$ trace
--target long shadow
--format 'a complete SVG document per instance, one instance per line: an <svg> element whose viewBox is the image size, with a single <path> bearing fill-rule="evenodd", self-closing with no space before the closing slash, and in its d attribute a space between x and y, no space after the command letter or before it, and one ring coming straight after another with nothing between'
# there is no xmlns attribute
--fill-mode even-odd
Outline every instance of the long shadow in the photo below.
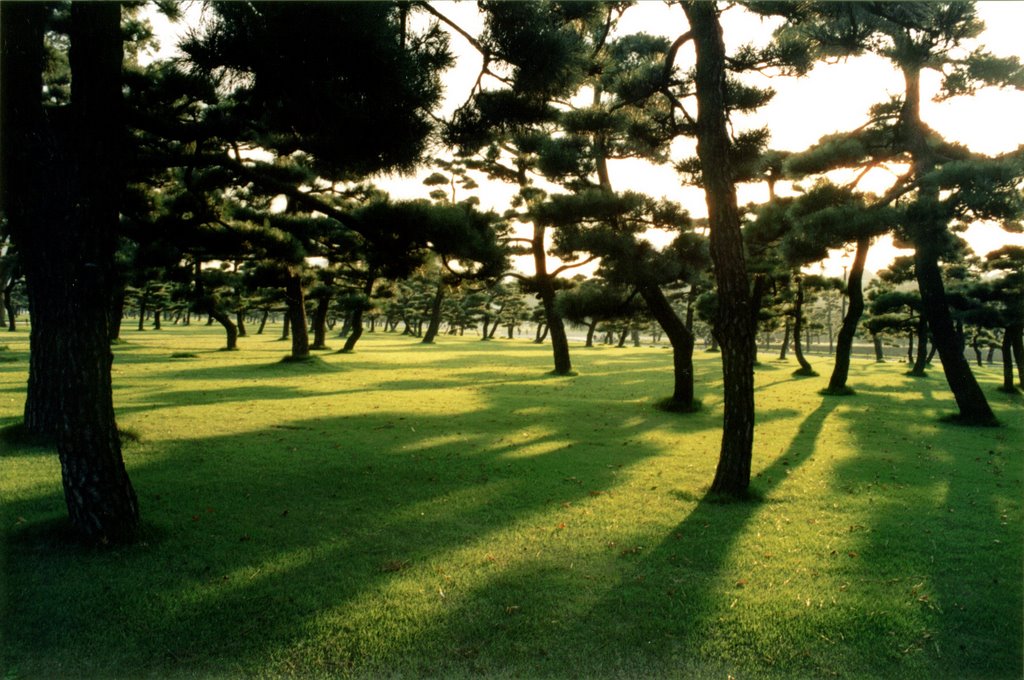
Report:
<svg viewBox="0 0 1024 680"><path fill-rule="evenodd" d="M563 677L721 676L730 671L704 643L722 637L721 626L728 626L729 605L714 594L736 588L733 583L723 587L722 580L730 580L728 563L738 537L748 530L752 519L767 508L786 503L784 481L813 456L815 441L836 404L824 400L803 422L787 451L759 474L755 487L763 501L723 503L682 490L673 493L678 502L693 506L686 518L659 545L608 545L623 561L622 574L615 583L602 583L599 576L587 573L586 564L555 569L541 560L505 572L489 586L476 591L429 630L430 638L446 640L451 649L472 650L472 672L490 673L500 669L501 659L519 654L525 664L512 675ZM747 672L762 666L770 655L787 668L804 668L811 674L820 668L813 661L782 659L780 649L764 649L765 641L751 639L747 650L730 650L729 656L748 659ZM551 643L532 649L515 649L517 639L547 640ZM552 591L565 592L565 598L554 603L546 599ZM661 580L667 564L673 574L669 584ZM493 622L481 621L480 612L493 612ZM511 596L516 603L513 616L507 610ZM429 644L426 640L416 640L416 646Z"/></svg>
<svg viewBox="0 0 1024 680"><path fill-rule="evenodd" d="M201 675L233 668L239 675L372 672L400 663L399 650L368 649L359 622L382 606L386 629L413 607L437 607L437 592L404 592L407 572L431 573L482 537L502 532L549 533L546 519L552 509L615 489L621 469L637 465L655 452L639 436L674 419L657 413L641 418L610 395L585 395L601 418L588 429L557 399L544 400L543 428L515 411L529 385L482 388L478 411L470 416L393 412L293 421L237 435L146 445L124 452L146 519L144 542L104 553L62 546L52 527L60 524L63 502L58 482L3 504L6 538L3 665L26 677L82 676ZM303 646L315 643L328 629L332 637L315 669L301 668ZM596 446L617 436L629 446ZM708 417L689 427L714 427ZM452 589L440 576L438 588ZM351 636L336 634L353 625ZM117 641L103 637L117 629Z"/></svg>
<svg viewBox="0 0 1024 680"><path fill-rule="evenodd" d="M888 399L886 407L892 417L904 419L907 427L897 440L882 448L867 446L876 424L868 413L852 411L843 415L851 421L850 429L861 441L863 455L837 468L835 487L848 493L872 494L878 499L861 554L875 567L874 582L865 585L904 603L903 610L893 613L888 625L902 633L890 654L911 670L940 668L947 677L1019 678L1024 674L1024 537L1020 531L1024 482L1024 463L1020 455L1024 432L1024 418L1019 408L993 400L1002 428L967 428L936 422L937 411L929 399ZM953 400L945 395L950 411Z"/></svg>

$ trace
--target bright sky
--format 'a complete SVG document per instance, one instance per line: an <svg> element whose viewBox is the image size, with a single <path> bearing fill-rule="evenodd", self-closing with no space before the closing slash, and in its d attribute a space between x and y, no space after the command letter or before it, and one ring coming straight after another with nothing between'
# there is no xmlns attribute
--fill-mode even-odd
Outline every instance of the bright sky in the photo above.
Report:
<svg viewBox="0 0 1024 680"><path fill-rule="evenodd" d="M868 107L902 91L902 76L884 60L874 57L860 57L836 64L820 64L805 79L756 77L777 91L775 99L749 120L736 119L738 127L769 125L772 132L771 147L796 151L807 147L824 135L863 125ZM928 124L951 140L961 141L977 151L993 154L1012 150L1024 143L1024 92L988 90L940 104L930 101L940 82L937 74L932 73L924 82L922 114ZM681 185L671 166L656 166L642 161L614 161L610 170L613 187L619 190L631 189L679 201L696 217L707 215L702 190ZM1020 27L1024 26L1024 0L978 2L978 11L987 28L979 41L997 55L1024 57L1024 43L1020 38ZM626 12L617 30L621 35L640 31L675 38L688 28L681 8L655 0L643 0ZM459 61L445 77L446 93L444 112L449 112L464 101L479 71L480 57L461 36L453 35L451 43ZM723 16L724 35L728 46L767 40L773 25L736 8ZM993 224L976 224L965 235L976 251L983 254L1007 243L1024 244L1024 234L1008 234ZM432 5L475 35L482 25L474 2L434 0ZM425 169L419 177L379 178L376 183L397 198L425 198L430 190L420 180L432 171ZM508 184L481 181L481 188L475 191L484 206L503 213L516 189ZM870 272L885 267L899 251L892 247L891 239L884 238L873 246L866 266ZM154 15L154 23L163 43L160 57L172 52L176 30ZM884 192L894 175L879 170L861 185L864 190ZM764 184L739 187L740 203L768 199ZM846 262L837 252L826 265L827 273L838 274ZM682 141L673 150L679 156L693 155L693 147ZM692 63L692 50L683 49L676 64ZM194 22L198 16L200 3L192 3L186 20ZM526 258L520 264L527 270Z"/></svg>
<svg viewBox="0 0 1024 680"><path fill-rule="evenodd" d="M738 125L771 126L773 148L797 151L815 142L823 135L863 125L868 107L902 91L902 77L884 59L868 56L817 66L806 78L758 77L778 92L774 100L747 121L737 120ZM1024 143L1024 92L991 90L939 104L930 101L939 84L939 76L931 71L924 84L922 113L927 123L950 139L962 142L977 151L992 154L1009 151ZM683 186L671 166L657 166L638 160L613 161L610 171L613 186L619 190L633 189L679 201L696 217L707 215L702 190ZM997 55L1024 57L1024 43L1020 40L1019 27L1024 26L1024 1L994 2L978 2L979 13L988 28L980 41ZM618 27L620 35L640 31L675 38L688 28L681 8L653 0L643 0L626 12ZM460 60L446 78L447 95L446 110L451 110L464 100L479 70L480 57L455 34L451 42ZM724 36L729 47L752 41L764 42L773 26L737 8L723 16ZM1024 235L1008 234L993 224L977 224L965 236L981 255L1010 242L1024 245ZM480 27L474 3L435 1L431 4L472 32ZM506 184L488 183L477 192L484 206L502 212L516 188ZM425 197L428 192L418 178L388 179L377 183L399 198ZM866 267L871 272L885 267L896 254L910 254L895 248L887 236L873 246ZM883 192L895 177L890 172L878 171L861 183L864 190ZM739 187L740 203L767 200L767 188L764 184ZM850 259L837 252L826 264L827 273L838 275ZM693 155L693 146L681 141L674 149L679 156ZM692 63L692 52L681 51L676 64ZM527 270L529 258L524 258L520 264Z"/></svg>

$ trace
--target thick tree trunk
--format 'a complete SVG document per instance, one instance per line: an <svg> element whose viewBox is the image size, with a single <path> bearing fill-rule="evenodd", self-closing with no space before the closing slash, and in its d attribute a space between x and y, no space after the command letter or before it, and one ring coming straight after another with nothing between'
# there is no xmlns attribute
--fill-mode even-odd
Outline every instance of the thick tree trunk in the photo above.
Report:
<svg viewBox="0 0 1024 680"><path fill-rule="evenodd" d="M56 391L57 448L61 464L65 500L71 524L78 537L92 543L131 541L138 527L138 502L123 463L112 400L110 334L110 297L113 292L115 235L122 178L118 176L123 129L121 110L122 44L119 3L73 4L70 28L71 105L44 118L41 106L42 24L46 9L12 3L3 7L0 65L4 87L2 136L4 189L3 200L15 239L24 258L30 297L51 337L39 347L41 356L32 359L47 364L47 377L55 381L46 391ZM33 316L33 341L37 340L37 319Z"/></svg>
<svg viewBox="0 0 1024 680"><path fill-rule="evenodd" d="M442 306L445 294L446 284L439 280L431 306L430 318L426 333L420 343L427 344L432 344L436 337L440 327Z"/></svg>
<svg viewBox="0 0 1024 680"><path fill-rule="evenodd" d="M870 238L861 238L858 242L847 282L847 294L849 303L838 334L835 353L835 362L826 393L834 395L850 394L847 384L854 337L864 309L864 299L862 287L863 272L870 243Z"/></svg>
<svg viewBox="0 0 1024 680"><path fill-rule="evenodd" d="M217 308L215 304L211 301L207 310L210 317L218 322L224 328L226 335L226 343L225 350L231 351L237 349L237 338L240 336L238 330L227 313Z"/></svg>
<svg viewBox="0 0 1024 680"><path fill-rule="evenodd" d="M693 353L695 342L693 335L676 313L660 287L651 283L639 287L639 291L651 314L665 333L673 349L674 387L671 399L672 405L684 410L692 410L694 406L694 386Z"/></svg>
<svg viewBox="0 0 1024 680"><path fill-rule="evenodd" d="M304 292L299 275L292 274L286 279L285 297L291 324L291 359L306 359L309 355L310 349L307 328Z"/></svg>
<svg viewBox="0 0 1024 680"><path fill-rule="evenodd" d="M881 337L877 334L872 334L872 338L875 355L875 359L876 363L882 363L885 361L884 356L884 351Z"/></svg>
<svg viewBox="0 0 1024 680"><path fill-rule="evenodd" d="M802 339L801 335L804 330L803 308L804 296L804 290L801 276L797 275L796 279L797 293L794 314L793 340L794 352L800 368L794 373L798 375L817 375L805 357L802 348Z"/></svg>
<svg viewBox="0 0 1024 680"><path fill-rule="evenodd" d="M235 322L238 332L238 337L246 337L247 333L245 323L245 311L236 311L235 316Z"/></svg>
<svg viewBox="0 0 1024 680"><path fill-rule="evenodd" d="M699 2L682 5L690 24L696 51L695 81L698 110L697 126L698 130L697 153L700 160L710 228L710 248L718 292L718 308L715 321L715 333L722 350L724 393L724 413L723 434L719 460L711 492L745 497L749 486L754 434L754 364L756 356L755 315L751 299L733 177L729 160L730 139L727 127L725 60L725 50L715 2Z"/></svg>
<svg viewBox="0 0 1024 680"><path fill-rule="evenodd" d="M154 310L153 320L154 319L152 326L153 330L162 330L162 308L158 308Z"/></svg>
<svg viewBox="0 0 1024 680"><path fill-rule="evenodd" d="M593 339L598 320L594 319L587 326L587 332L586 337L585 346L592 348L593 346Z"/></svg>

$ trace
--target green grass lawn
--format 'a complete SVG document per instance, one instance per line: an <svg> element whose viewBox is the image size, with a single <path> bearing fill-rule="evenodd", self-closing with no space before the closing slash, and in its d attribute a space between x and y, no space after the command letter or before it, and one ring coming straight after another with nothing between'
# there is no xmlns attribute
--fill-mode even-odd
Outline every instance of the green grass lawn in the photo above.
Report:
<svg viewBox="0 0 1024 680"><path fill-rule="evenodd" d="M113 366L119 425L139 437L124 448L143 514L144 541L132 547L96 551L62 544L58 535L64 511L58 460L51 450L0 444L3 544L0 669L5 678L355 677L595 677L1018 678L1022 677L1024 410L1022 399L997 392L999 367L977 370L1003 428L966 429L938 421L955 408L938 366L924 379L907 378L904 364L854 361L850 381L857 397L823 397L829 360L816 358L820 378L795 378L792 364L767 360L757 371L758 420L754 467L757 501L721 504L703 498L717 462L722 399L718 356L697 352L698 392L705 409L691 416L661 412L654 405L671 391L671 355L663 348L574 348L575 377L551 377L550 347L530 343L443 337L434 347L392 334L367 334L353 355L324 353L312 364L279 364L288 347L275 334L241 339L242 352L217 352L224 338L216 328L169 328L159 332L126 330ZM11 361L0 362L0 427L19 422L27 370L27 332L3 336Z"/></svg>

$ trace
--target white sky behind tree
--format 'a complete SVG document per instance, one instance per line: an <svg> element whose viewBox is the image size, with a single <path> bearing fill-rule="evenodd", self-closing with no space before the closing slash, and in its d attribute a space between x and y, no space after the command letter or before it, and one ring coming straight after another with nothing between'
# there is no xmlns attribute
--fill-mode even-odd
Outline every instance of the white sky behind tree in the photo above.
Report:
<svg viewBox="0 0 1024 680"><path fill-rule="evenodd" d="M903 92L903 76L887 60L869 55L817 66L804 78L754 76L754 84L775 88L776 98L753 115L734 118L738 129L768 126L771 132L770 148L792 151L802 150L827 134L854 129L866 122L868 107ZM939 103L931 101L939 86L939 74L929 70L922 82L922 116L929 125L950 140L959 142L978 152L995 155L1024 145L1024 92L988 88L970 96ZM611 184L618 190L634 190L680 202L695 218L707 215L702 189L683 186L670 164L659 166L641 160L619 160L610 162ZM998 56L1017 56L1024 59L1024 43L1019 36L1024 23L1024 0L977 2L978 13L987 28L977 41ZM626 12L618 26L617 35L640 32L667 36L671 41L688 29L682 9L656 0L642 0ZM441 114L448 114L465 101L479 72L481 57L460 35L453 34L451 43L458 62L445 76L446 97ZM744 43L767 41L775 24L736 8L723 15L723 34L729 49ZM964 236L979 255L1009 243L1024 245L1024 234L1009 234L993 224L975 223ZM375 183L396 198L425 198L430 190L421 180L433 170L425 168L414 177L376 177ZM475 2L435 0L432 5L474 35L483 27ZM483 206L503 213L517 187L476 177L481 187L473 191ZM887 266L895 255L911 253L893 248L891 237L882 237L871 248L866 269L872 272ZM183 25L171 26L161 16L151 17L163 45L155 57L171 55ZM860 184L862 190L882 193L896 177L892 172L877 169ZM764 183L738 187L739 203L767 201L767 187ZM839 276L850 257L836 251L824 265L826 273ZM693 155L694 143L679 139L673 147L673 158ZM685 67L694 59L689 45L679 52L676 64ZM184 24L199 20L200 3L190 3ZM786 182L776 188L781 196L793 192ZM529 257L516 264L528 271Z"/></svg>

